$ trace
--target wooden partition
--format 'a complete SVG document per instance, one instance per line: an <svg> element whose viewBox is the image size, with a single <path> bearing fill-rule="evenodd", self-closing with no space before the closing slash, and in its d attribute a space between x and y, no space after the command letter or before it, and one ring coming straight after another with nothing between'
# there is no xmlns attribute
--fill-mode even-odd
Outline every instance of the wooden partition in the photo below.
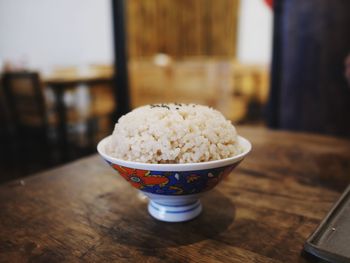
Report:
<svg viewBox="0 0 350 263"><path fill-rule="evenodd" d="M236 41L237 19L239 0L218 0L214 1L208 0L149 0L145 1L133 0L126 1L127 23L127 31L128 49L130 57L134 58L154 55L161 52L177 58L185 56L206 55L229 57L235 57L236 53Z"/></svg>
<svg viewBox="0 0 350 263"><path fill-rule="evenodd" d="M228 118L235 121L240 121L246 117L248 105L252 100L260 105L266 104L269 81L269 69L263 66L243 65L233 60L202 57L189 57L185 59L173 61L166 65L162 66L156 64L152 58L146 58L134 60L130 60L129 64L130 82L130 89L133 108L150 103L171 102L197 103L211 106L219 110Z"/></svg>

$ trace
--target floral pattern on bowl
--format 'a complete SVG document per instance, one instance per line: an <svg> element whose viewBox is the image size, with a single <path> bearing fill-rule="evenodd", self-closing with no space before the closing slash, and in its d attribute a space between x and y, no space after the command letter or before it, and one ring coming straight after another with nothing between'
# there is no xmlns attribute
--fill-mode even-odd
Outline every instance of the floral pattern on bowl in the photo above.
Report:
<svg viewBox="0 0 350 263"><path fill-rule="evenodd" d="M168 195L181 195L194 194L209 190L213 188L235 168L239 163L239 162L223 167L202 170L188 171L154 171L137 169L125 167L117 164L114 164L106 160L108 164L112 166L116 171L134 187L142 191L150 193Z"/></svg>

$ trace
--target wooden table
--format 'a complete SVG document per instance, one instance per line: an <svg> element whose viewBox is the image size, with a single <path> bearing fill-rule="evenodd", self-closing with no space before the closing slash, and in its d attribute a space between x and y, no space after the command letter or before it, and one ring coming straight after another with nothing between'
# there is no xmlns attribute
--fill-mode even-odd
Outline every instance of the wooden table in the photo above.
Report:
<svg viewBox="0 0 350 263"><path fill-rule="evenodd" d="M81 85L85 85L89 87L100 84L108 84L112 85L113 81L113 72L109 72L106 74L94 74L59 76L59 75L48 77L44 79L44 85L49 86L53 91L55 98L57 112L58 118L58 131L61 142L60 141L61 148L63 155L62 155L64 160L68 160L68 154L69 156L68 147L67 110L64 101L64 93L69 89L75 88Z"/></svg>
<svg viewBox="0 0 350 263"><path fill-rule="evenodd" d="M14 181L0 186L0 262L203 262L307 262L315 260L302 253L303 244L350 181L350 142L330 137L284 132L275 132L257 128L238 128L240 133L250 139L253 145L253 151L233 173L214 190L201 199L205 209L197 219L184 223L166 223L157 221L149 216L146 210L146 203L139 198L136 191L132 188L96 155L19 181Z"/></svg>

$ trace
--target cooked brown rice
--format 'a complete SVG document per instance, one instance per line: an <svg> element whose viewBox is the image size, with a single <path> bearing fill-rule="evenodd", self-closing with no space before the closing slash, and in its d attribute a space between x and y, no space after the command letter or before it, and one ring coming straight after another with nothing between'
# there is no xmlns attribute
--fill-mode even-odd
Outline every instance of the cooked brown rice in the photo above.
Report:
<svg viewBox="0 0 350 263"><path fill-rule="evenodd" d="M237 135L235 127L218 111L208 107L194 104L163 104L147 105L136 109L121 117L116 125L107 148L107 153L113 157L129 161L148 163L185 163L202 162L222 159L231 157L241 152L241 150L237 143Z"/></svg>

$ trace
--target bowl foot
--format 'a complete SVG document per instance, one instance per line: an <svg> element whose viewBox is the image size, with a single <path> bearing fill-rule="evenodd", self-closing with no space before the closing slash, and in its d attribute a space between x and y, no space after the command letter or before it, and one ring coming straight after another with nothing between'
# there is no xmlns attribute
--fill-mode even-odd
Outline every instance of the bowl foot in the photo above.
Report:
<svg viewBox="0 0 350 263"><path fill-rule="evenodd" d="M155 218L161 221L172 222L181 222L190 220L196 217L200 214L202 210L202 206L199 200L190 203L180 204L174 205L176 204L167 204L155 201L150 200L148 206L148 210L151 215Z"/></svg>

